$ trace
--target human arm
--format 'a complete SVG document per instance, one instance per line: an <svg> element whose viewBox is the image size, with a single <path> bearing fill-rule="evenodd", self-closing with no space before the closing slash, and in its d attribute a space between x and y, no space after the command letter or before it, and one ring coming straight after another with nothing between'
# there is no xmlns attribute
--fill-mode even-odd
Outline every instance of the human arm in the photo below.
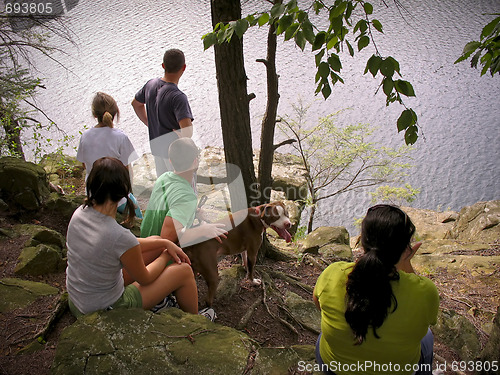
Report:
<svg viewBox="0 0 500 375"><path fill-rule="evenodd" d="M139 244L131 248L121 255L120 260L131 279L136 281L142 285L147 285L156 280L163 271L169 261L173 258L180 264L183 260L190 264L189 258L181 249L170 241L155 236L142 239L138 239ZM143 251L151 251L161 246L166 246L158 257L146 266L143 257Z"/></svg>
<svg viewBox="0 0 500 375"><path fill-rule="evenodd" d="M217 239L217 241L222 242L222 239L226 238L227 231L224 224L218 223L210 224L206 223L194 228L185 229L185 227L177 220L167 215L164 220L160 236L175 242L182 242L182 244L191 244L204 241L213 238Z"/></svg>
<svg viewBox="0 0 500 375"><path fill-rule="evenodd" d="M316 289L314 289L313 294L313 301L315 305L318 309L319 310L321 311L321 309L318 297L317 298L315 291L316 293Z"/></svg>
<svg viewBox="0 0 500 375"><path fill-rule="evenodd" d="M411 263L411 260L418 250L422 244L422 242L418 242L412 247L408 246L408 247L403 253L399 261L396 265L396 269L399 271L400 270L409 273L415 273L415 272Z"/></svg>
<svg viewBox="0 0 500 375"><path fill-rule="evenodd" d="M184 118L179 121L180 131L178 131L180 137L186 137L191 138L193 134L193 131L192 122L191 118Z"/></svg>
<svg viewBox="0 0 500 375"><path fill-rule="evenodd" d="M134 98L131 104L138 118L147 126L148 126L148 121L145 103L142 103L138 101L138 100Z"/></svg>

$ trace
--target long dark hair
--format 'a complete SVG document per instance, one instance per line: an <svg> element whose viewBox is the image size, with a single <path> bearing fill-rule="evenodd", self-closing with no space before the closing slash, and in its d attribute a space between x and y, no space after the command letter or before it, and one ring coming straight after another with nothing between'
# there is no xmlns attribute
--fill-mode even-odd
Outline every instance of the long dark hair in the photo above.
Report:
<svg viewBox="0 0 500 375"><path fill-rule="evenodd" d="M125 214L127 215L124 223L128 226L132 225L135 215L135 206L133 202L129 197L131 190L131 183L128 169L123 164L120 160L110 157L103 157L95 161L86 182L87 192L87 197L84 206L92 206L96 204L102 204L109 200L116 202L125 197L127 201Z"/></svg>
<svg viewBox="0 0 500 375"><path fill-rule="evenodd" d="M391 281L399 279L399 275L395 267L404 251L410 246L410 241L415 231L415 227L406 214L397 207L389 205L378 205L369 208L362 223L361 236L361 243L364 253L358 260L349 275L346 285L346 307L345 318L354 333L355 344L360 344L365 340L369 327L373 329L374 336L379 338L376 331L383 323L393 305L392 313L397 307L397 301L392 290Z"/></svg>

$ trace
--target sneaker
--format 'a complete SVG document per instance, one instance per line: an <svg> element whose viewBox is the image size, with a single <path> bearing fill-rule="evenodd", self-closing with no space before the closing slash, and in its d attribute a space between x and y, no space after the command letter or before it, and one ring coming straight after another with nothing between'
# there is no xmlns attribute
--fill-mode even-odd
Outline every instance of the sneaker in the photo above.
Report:
<svg viewBox="0 0 500 375"><path fill-rule="evenodd" d="M173 294L167 295L164 299L150 310L154 313L158 313L165 310L165 309L175 307L175 308L179 308L176 298Z"/></svg>
<svg viewBox="0 0 500 375"><path fill-rule="evenodd" d="M214 309L210 307L206 307L198 312L198 314L203 316L213 322L217 317L217 316Z"/></svg>

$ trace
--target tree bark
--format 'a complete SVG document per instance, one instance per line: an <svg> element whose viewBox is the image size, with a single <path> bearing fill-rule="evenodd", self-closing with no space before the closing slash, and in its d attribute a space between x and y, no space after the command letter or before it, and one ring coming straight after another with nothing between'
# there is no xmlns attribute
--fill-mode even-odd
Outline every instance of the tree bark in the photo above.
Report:
<svg viewBox="0 0 500 375"><path fill-rule="evenodd" d="M278 76L276 72L276 58L277 38L274 25L270 25L267 42L267 59L263 61L266 68L267 76L267 101L266 110L262 124L261 137L261 147L259 161L259 181L261 193L261 204L269 202L272 183L272 169L274 153L274 139L277 111L279 99L278 86Z"/></svg>
<svg viewBox="0 0 500 375"><path fill-rule="evenodd" d="M216 44L214 48L222 132L226 163L236 165L240 169L244 187L238 186L234 183L229 183L229 189L231 197L232 210L236 211L256 204L255 198L256 177L253 162L253 155L250 122L249 99L247 92L247 78L244 67L243 41L234 35L230 43ZM211 0L212 22L214 27L218 22L227 22L241 18L241 7L240 0ZM237 179L240 175L236 168L228 166L226 170L230 181Z"/></svg>

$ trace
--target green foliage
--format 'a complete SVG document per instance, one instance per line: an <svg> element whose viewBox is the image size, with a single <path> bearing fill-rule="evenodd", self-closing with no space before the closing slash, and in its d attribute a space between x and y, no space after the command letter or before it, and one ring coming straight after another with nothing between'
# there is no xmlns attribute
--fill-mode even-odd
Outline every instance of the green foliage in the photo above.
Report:
<svg viewBox="0 0 500 375"><path fill-rule="evenodd" d="M276 35L283 35L285 41L293 39L296 45L303 51L309 43L314 53L317 71L315 77L316 86L315 94L321 93L326 100L331 95L333 86L338 82L345 83L341 75L342 64L339 55L346 46L350 56L355 56L354 44L359 52L370 45L374 46L376 53L370 57L366 65L365 74L369 71L375 78L378 72L382 75L380 86L386 98L386 105L397 102L406 107L405 112L410 111L412 116L411 121L407 121L407 114L403 116L405 121L400 124L398 119L398 131L405 130L405 142L409 145L415 143L418 138L418 126L416 113L404 105L402 96L410 97L416 95L412 86L408 81L393 78L396 72L401 78L399 62L391 56L385 58L380 55L373 36L374 32L383 33L383 27L380 21L371 17L374 11L374 7L371 3L361 0L336 0L332 5L320 0L310 0L299 7L297 0L292 0L286 3L276 2L268 11L252 14L242 19L224 24L219 22L213 30L202 37L205 50L217 43L229 42L234 34L241 38L244 33L249 27L271 25L275 25ZM309 13L314 13L328 19L328 26L324 29L320 29L318 25L312 23L309 17Z"/></svg>
<svg viewBox="0 0 500 375"><path fill-rule="evenodd" d="M455 64L467 60L471 55L471 67L477 68L478 64L482 65L481 77L489 71L492 76L500 72L500 12L492 15L498 16L486 25L482 30L480 37L480 41L473 41L466 44L461 55L455 62Z"/></svg>
<svg viewBox="0 0 500 375"><path fill-rule="evenodd" d="M378 187L375 192L371 192L373 204L378 203L387 203L395 205L401 205L406 202L406 203L410 203L414 201L416 197L420 192L420 189L414 188L408 183L401 187L398 187L386 185Z"/></svg>
<svg viewBox="0 0 500 375"><path fill-rule="evenodd" d="M346 192L380 185L384 183L401 183L408 171L413 166L409 162L412 148L406 145L398 148L381 146L369 141L375 129L365 124L348 125L341 127L336 124L335 120L336 114L332 114L319 120L318 124L306 128L306 114L308 109L299 100L299 104L294 107L295 117L283 119L278 123L279 128L287 137L295 140L292 146L298 154L305 169L309 195L309 200L306 205L316 206L318 202ZM419 191L406 184L406 188L379 188L377 195L381 197L384 191L384 198L399 197L409 199Z"/></svg>

